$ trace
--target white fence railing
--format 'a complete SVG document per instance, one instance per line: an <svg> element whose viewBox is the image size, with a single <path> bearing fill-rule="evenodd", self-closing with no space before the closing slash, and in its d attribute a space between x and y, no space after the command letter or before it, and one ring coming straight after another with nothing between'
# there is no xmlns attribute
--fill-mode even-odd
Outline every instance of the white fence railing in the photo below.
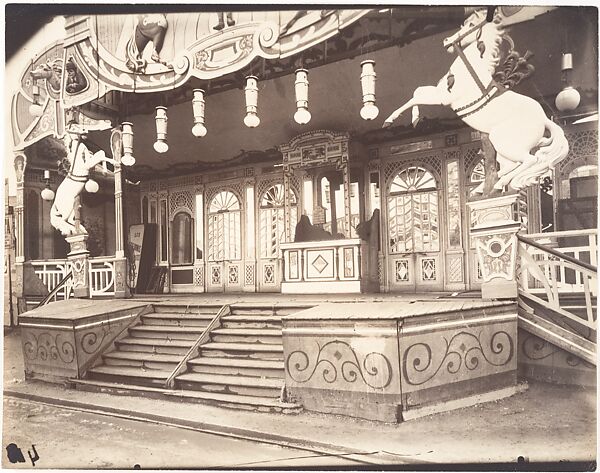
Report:
<svg viewBox="0 0 600 473"><path fill-rule="evenodd" d="M91 297L110 296L115 294L115 273L114 256L107 257L98 257L89 259L89 267L90 287ZM57 259L53 260L31 261L35 273L50 292L52 292L71 270L71 264L68 260ZM69 299L72 295L73 290L71 278L57 292L52 301L59 300Z"/></svg>
<svg viewBox="0 0 600 473"><path fill-rule="evenodd" d="M51 260L35 261L30 262L34 269L34 272L46 287L48 292L52 292L56 287L66 276L69 272L69 264L67 260L59 259L55 259ZM62 300L70 298L72 294L72 285L68 283L56 293L53 300Z"/></svg>
<svg viewBox="0 0 600 473"><path fill-rule="evenodd" d="M114 257L98 257L89 259L89 270L91 290L91 297L106 296L115 295L115 272Z"/></svg>
<svg viewBox="0 0 600 473"><path fill-rule="evenodd" d="M589 230L563 231L522 235L529 239L549 249L554 250L588 264L597 266L597 232L594 228ZM589 282L585 273L560 260L545 250L528 245L527 251L536 265L544 274L545 280L553 282L553 290L559 293L584 293ZM525 273L520 281L522 286L532 292L546 292L539 278L532 278L525 267Z"/></svg>

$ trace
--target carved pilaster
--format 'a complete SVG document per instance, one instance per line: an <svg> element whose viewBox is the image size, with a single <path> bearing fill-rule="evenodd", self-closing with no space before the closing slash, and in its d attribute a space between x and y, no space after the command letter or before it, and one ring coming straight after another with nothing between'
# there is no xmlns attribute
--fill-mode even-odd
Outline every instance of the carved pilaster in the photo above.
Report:
<svg viewBox="0 0 600 473"><path fill-rule="evenodd" d="M71 270L73 274L73 285L74 297L79 298L89 298L91 289L89 273L89 252L87 249L87 244L88 234L79 234L67 237L66 240L69 244L71 250L67 256Z"/></svg>
<svg viewBox="0 0 600 473"><path fill-rule="evenodd" d="M516 265L517 249L517 240L516 235L522 226L519 215L519 194L512 194L504 196L469 202L472 224L470 231L471 237L475 242L477 256L481 269L483 281L482 286L482 298L487 299L512 298L517 297Z"/></svg>

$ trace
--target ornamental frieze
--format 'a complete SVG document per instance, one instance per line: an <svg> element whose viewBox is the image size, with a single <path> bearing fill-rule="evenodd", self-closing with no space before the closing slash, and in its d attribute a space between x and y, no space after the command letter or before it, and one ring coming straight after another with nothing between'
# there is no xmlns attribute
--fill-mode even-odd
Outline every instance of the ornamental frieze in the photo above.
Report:
<svg viewBox="0 0 600 473"><path fill-rule="evenodd" d="M206 12L135 15L102 15L69 17L66 26L65 55L63 59L69 66L66 86L62 90L63 105L67 108L85 103L100 97L112 90L150 92L174 89L193 77L205 80L213 79L246 67L258 56L267 59L286 58L328 39L370 11L369 10L320 10L210 13ZM87 77L99 78L90 82Z"/></svg>

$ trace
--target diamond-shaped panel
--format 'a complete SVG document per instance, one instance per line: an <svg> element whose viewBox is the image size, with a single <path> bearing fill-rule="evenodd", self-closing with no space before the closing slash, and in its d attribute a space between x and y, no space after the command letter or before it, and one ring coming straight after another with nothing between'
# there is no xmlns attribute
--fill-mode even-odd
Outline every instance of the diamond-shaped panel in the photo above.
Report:
<svg viewBox="0 0 600 473"><path fill-rule="evenodd" d="M318 255L311 263L318 273L320 274L326 269L329 264L321 255Z"/></svg>

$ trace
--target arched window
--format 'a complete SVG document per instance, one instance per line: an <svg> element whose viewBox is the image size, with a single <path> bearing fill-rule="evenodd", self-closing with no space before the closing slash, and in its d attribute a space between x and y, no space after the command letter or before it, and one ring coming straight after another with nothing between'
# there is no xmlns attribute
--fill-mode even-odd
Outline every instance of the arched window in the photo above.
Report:
<svg viewBox="0 0 600 473"><path fill-rule="evenodd" d="M260 227L260 254L261 258L276 258L279 254L279 244L285 241L284 200L284 186L281 184L276 184L268 189L261 198L259 211ZM292 230L297 225L297 201L295 193L291 191L290 196L291 211L290 218L290 223Z"/></svg>
<svg viewBox="0 0 600 473"><path fill-rule="evenodd" d="M172 222L172 238L171 242L172 248L171 260L174 265L193 264L193 239L192 234L193 230L193 220L190 214L184 211L176 213Z"/></svg>
<svg viewBox="0 0 600 473"><path fill-rule="evenodd" d="M211 201L208 208L208 260L213 261L236 260L241 259L241 207L239 199L233 192L227 191L221 191Z"/></svg>
<svg viewBox="0 0 600 473"><path fill-rule="evenodd" d="M411 166L400 171L391 182L388 201L389 248L391 253L403 253L425 251L439 251L439 216L437 183L431 172L419 166Z"/></svg>

